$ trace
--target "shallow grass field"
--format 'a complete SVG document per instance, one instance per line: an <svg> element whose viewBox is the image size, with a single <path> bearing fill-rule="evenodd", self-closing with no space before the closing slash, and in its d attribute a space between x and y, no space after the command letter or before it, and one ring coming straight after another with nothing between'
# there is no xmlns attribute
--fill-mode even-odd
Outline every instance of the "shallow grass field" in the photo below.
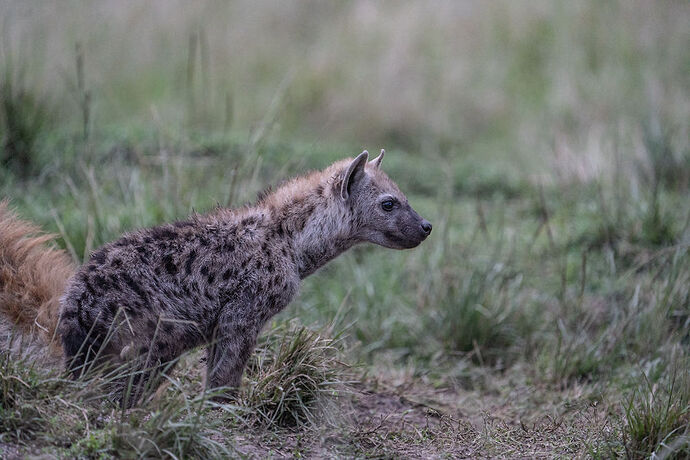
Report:
<svg viewBox="0 0 690 460"><path fill-rule="evenodd" d="M109 399L109 374L69 381L61 372L0 350L0 458L54 458L287 458L689 458L690 446L690 5L684 1L484 2L115 2L22 2L0 2L0 194L23 217L58 235L55 242L80 262L94 249L129 230L183 218L192 212L252 203L260 191L287 178L367 150L387 149L383 168L400 186L415 209L434 224L433 234L417 249L398 252L368 245L358 246L304 281L299 297L266 328L245 376L237 405L218 405L202 387L202 350L187 354L162 387L134 409L124 410Z"/></svg>

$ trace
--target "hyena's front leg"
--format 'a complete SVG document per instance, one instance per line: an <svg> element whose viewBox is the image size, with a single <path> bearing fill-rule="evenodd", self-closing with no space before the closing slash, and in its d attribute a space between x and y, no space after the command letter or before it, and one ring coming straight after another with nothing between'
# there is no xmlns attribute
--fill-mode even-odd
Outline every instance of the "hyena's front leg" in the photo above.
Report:
<svg viewBox="0 0 690 460"><path fill-rule="evenodd" d="M228 397L233 397L240 385L244 368L251 354L255 347L258 331L249 325L228 322L224 324L220 322L217 326L215 336L208 346L207 353L206 386L210 388L227 387L231 389Z"/></svg>

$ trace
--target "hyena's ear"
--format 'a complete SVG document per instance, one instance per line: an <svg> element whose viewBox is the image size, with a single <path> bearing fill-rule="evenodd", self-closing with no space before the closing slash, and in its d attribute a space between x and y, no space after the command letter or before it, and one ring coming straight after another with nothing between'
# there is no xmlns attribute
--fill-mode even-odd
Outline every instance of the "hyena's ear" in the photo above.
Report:
<svg viewBox="0 0 690 460"><path fill-rule="evenodd" d="M343 200L346 200L349 196L353 186L355 183L363 178L365 173L364 170L368 160L368 152L365 150L353 160L346 171L341 187L341 196Z"/></svg>
<svg viewBox="0 0 690 460"><path fill-rule="evenodd" d="M374 159L368 163L377 169L379 169L385 154L385 150L381 149L380 155Z"/></svg>

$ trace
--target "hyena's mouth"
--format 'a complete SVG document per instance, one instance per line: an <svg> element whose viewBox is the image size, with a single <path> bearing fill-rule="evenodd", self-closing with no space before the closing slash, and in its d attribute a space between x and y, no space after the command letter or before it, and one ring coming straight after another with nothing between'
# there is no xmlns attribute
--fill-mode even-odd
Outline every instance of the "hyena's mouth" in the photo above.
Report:
<svg viewBox="0 0 690 460"><path fill-rule="evenodd" d="M384 232L384 235L389 242L394 246L399 246L405 248L409 248L414 247L421 243L421 240L415 243L411 240L407 238L402 237L402 235L397 233L391 232Z"/></svg>
<svg viewBox="0 0 690 460"><path fill-rule="evenodd" d="M416 247L422 243L426 238L428 234L419 233L418 235L411 237L406 235L402 233L388 232L384 232L385 237L389 243L391 248L404 249L410 249Z"/></svg>

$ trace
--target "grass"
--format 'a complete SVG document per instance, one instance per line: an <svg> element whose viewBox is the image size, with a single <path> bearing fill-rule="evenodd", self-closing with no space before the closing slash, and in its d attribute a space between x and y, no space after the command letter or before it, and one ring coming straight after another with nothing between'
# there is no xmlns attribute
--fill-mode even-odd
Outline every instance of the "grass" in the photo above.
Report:
<svg viewBox="0 0 690 460"><path fill-rule="evenodd" d="M652 383L646 375L640 385L639 390L633 393L625 407L625 418L624 435L626 454L630 457L647 456L654 455L666 458L671 456L680 457L690 455L690 394L687 369L687 363L670 363L671 369L668 376L659 382Z"/></svg>
<svg viewBox="0 0 690 460"><path fill-rule="evenodd" d="M337 403L333 400L347 392L349 382L346 380L349 372L345 363L340 357L342 342L329 337L327 330L314 331L302 326L290 327L285 324L272 328L270 335L266 336L248 366L247 373L251 383L247 386L241 397L242 404L245 408L248 422L267 427L300 427L326 421L328 417L337 416Z"/></svg>
<svg viewBox="0 0 690 460"><path fill-rule="evenodd" d="M279 430L312 430L321 422L336 414L337 402L350 383L342 379L350 373L338 358L340 352L326 330L315 331L293 323L276 325L273 334L265 338L247 372L248 383L236 405L212 402L224 389L204 391L201 385L201 368L189 365L190 359L198 361L198 357L183 357L184 373L167 375L162 386L140 396L135 407L125 409L113 392L113 383L130 380L134 375L129 367L114 369L94 369L75 381L55 369L35 368L30 358L18 359L3 351L0 372L0 415L0 447L25 454L57 450L60 456L75 456L93 458L218 458L237 455L237 450L225 441L234 436L233 429L240 427L260 427Z"/></svg>
<svg viewBox="0 0 690 460"><path fill-rule="evenodd" d="M35 438L37 434L43 432L49 424L49 417L46 413L44 404L51 394L58 392L63 385L58 378L33 367L30 363L13 360L9 353L3 352L0 373L0 425L3 440L27 441Z"/></svg>
<svg viewBox="0 0 690 460"><path fill-rule="evenodd" d="M264 331L235 404L217 405L202 388L198 352L183 357L162 388L127 411L107 399L108 376L74 381L4 352L0 361L0 452L16 455L58 452L63 457L388 457L522 457L681 458L687 456L688 384L690 341L690 148L688 143L687 6L672 1L651 7L641 2L459 4L440 1L433 10L414 4L315 4L195 3L161 19L154 8L66 7L84 21L48 6L26 11L19 2L3 4L14 49L27 71L3 77L13 90L4 109L2 135L6 145L12 131L30 146L2 156L0 196L9 197L21 215L58 234L58 243L80 262L95 248L131 229L184 217L191 212L250 203L268 185L368 148L387 147L383 169L399 184L416 210L435 225L431 238L414 251L397 252L369 246L355 248L304 281L299 298Z"/></svg>
<svg viewBox="0 0 690 460"><path fill-rule="evenodd" d="M28 70L21 63L17 63L10 57L5 57L6 62L0 67L0 163L3 167L13 171L21 177L27 177L36 171L39 153L39 145L46 130L52 121L54 111L47 99L46 95L37 93L27 77Z"/></svg>

